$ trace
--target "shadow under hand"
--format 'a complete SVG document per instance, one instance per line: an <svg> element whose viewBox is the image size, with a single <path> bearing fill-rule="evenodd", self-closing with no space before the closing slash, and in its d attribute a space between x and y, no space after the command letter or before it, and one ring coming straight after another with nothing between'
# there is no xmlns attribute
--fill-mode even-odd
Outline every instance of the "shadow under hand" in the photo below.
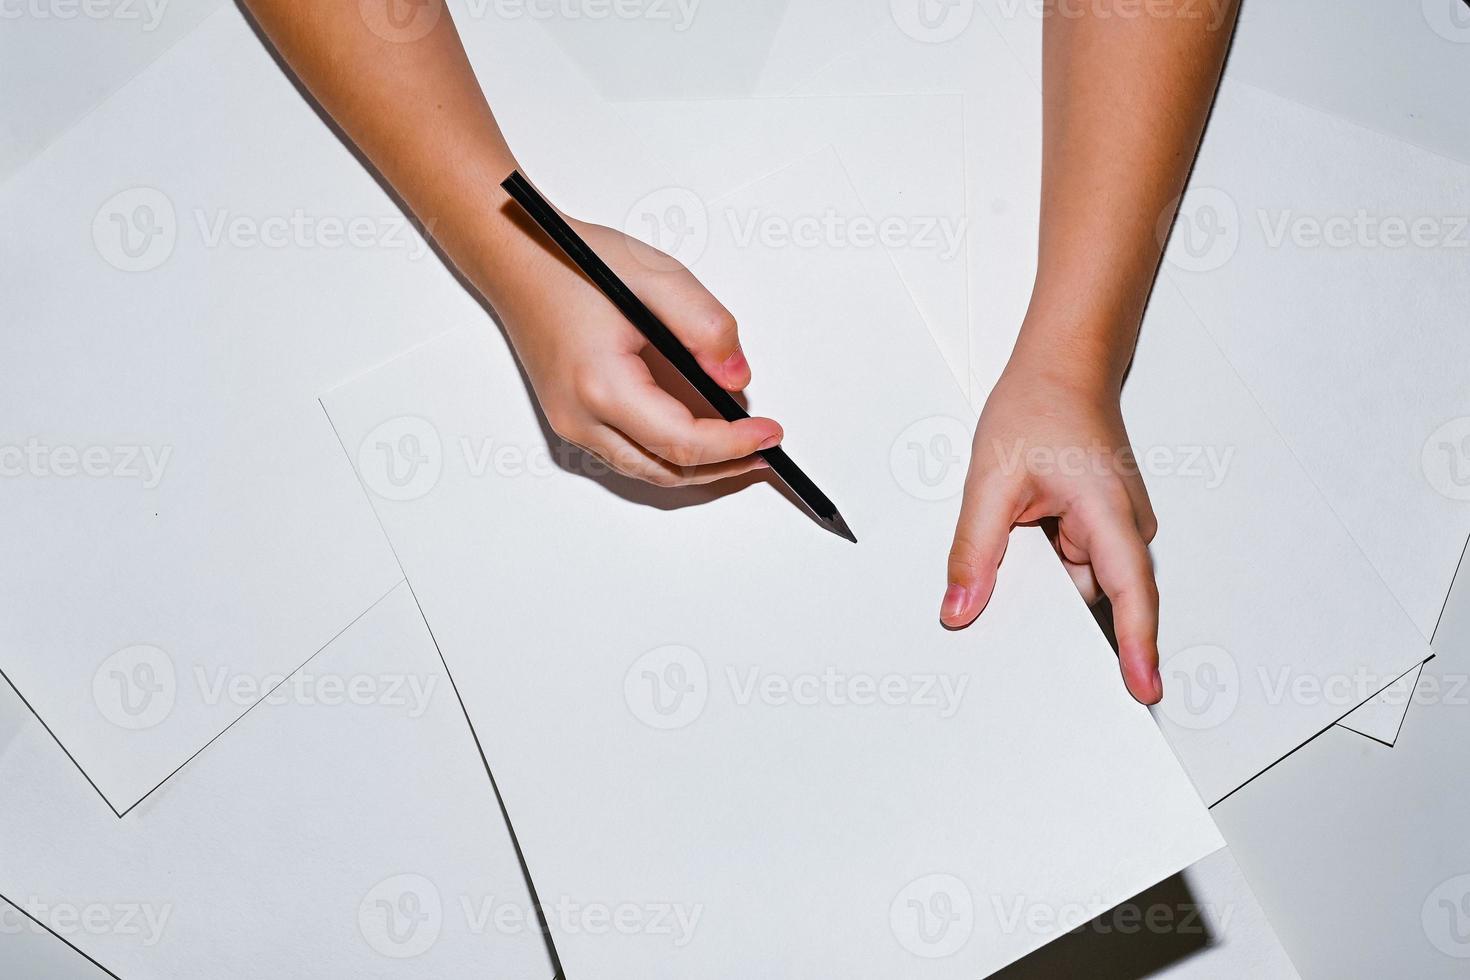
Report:
<svg viewBox="0 0 1470 980"><path fill-rule="evenodd" d="M1182 874L1176 874L995 974L990 980L1065 980L1078 977L1087 980L1140 980L1215 945L1217 938L1211 932L1199 905Z"/></svg>

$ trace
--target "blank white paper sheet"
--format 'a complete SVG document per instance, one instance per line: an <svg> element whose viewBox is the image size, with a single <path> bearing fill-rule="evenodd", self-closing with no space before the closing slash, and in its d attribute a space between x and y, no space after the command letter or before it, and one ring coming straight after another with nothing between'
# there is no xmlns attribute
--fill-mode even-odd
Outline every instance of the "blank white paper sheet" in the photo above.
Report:
<svg viewBox="0 0 1470 980"><path fill-rule="evenodd" d="M665 166L697 202L714 198L831 146L865 210L860 220L825 215L834 245L886 250L961 390L970 393L969 318L964 130L961 98L954 95L772 98L621 103L615 108L636 135L641 150ZM660 247L678 246L683 224L674 217L637 229Z"/></svg>
<svg viewBox="0 0 1470 980"><path fill-rule="evenodd" d="M659 491L598 475L597 466L549 441L503 340L487 330L456 331L326 396L325 403L414 586L487 750L569 977L637 978L797 975L977 977L993 971L1219 847L1220 841L1201 803L1144 710L1127 698L1113 657L1040 533L1016 533L990 610L967 632L945 632L937 620L970 414L883 253L735 240L724 217L757 208L792 218L827 205L848 214L857 206L831 154L824 154L716 203L708 250L696 269L739 317L756 377L750 407L783 420L788 451L836 501L862 541L856 547L821 530L784 496L762 482L736 492ZM628 906L623 926L588 931L573 913L593 902Z"/></svg>
<svg viewBox="0 0 1470 980"><path fill-rule="evenodd" d="M1163 529L1153 548L1163 600L1161 639L1167 700L1157 716L1204 797L1214 803L1364 702L1429 655L1426 631L1384 583L1396 581L1376 559L1403 546L1373 550L1357 516L1334 506L1336 490L1289 437L1304 418L1343 419L1344 387L1312 372L1299 357L1271 365L1285 383L1265 397L1256 389L1272 378L1226 343L1215 317L1222 304L1202 302L1199 289L1172 264L1155 291L1123 398L1131 436ZM843 24L821 69L800 73L789 59L767 65L776 89L832 96L861 92L871 96L953 92L963 105L967 193L971 356L975 393L981 401L1002 368L1022 322L1034 271L1040 164L1039 20L1006 14L999 4L952 5L925 22L870 11ZM826 0L794 0L773 51L809 49L836 12ZM1245 169L1255 140L1218 119L1210 137L1237 170ZM1288 347L1274 332L1254 327L1282 314L1255 309L1229 326L1261 347ZM1438 529L1452 543L1455 519L1438 497L1415 511L1416 530ZM1415 584L1446 589L1445 544L1431 546L1419 535L1427 560ZM1318 396L1285 423L1279 405L1297 376ZM1416 479L1420 436L1415 436L1413 472L1380 452L1367 464L1392 473L1399 486ZM1455 388L1430 375L1417 401L1447 403ZM1416 399L1395 393L1393 408L1371 431L1402 421ZM1255 302L1261 291L1232 279L1234 303ZM1323 425L1317 442L1328 451L1342 446L1340 431ZM1371 532L1392 526L1379 500ZM1455 349L1442 334L1420 354ZM1178 232L1170 256L1188 263ZM1290 277L1332 282L1311 268ZM1271 295L1276 311L1289 308L1289 299Z"/></svg>
<svg viewBox="0 0 1470 980"><path fill-rule="evenodd" d="M46 930L76 947L117 976L137 980L195 977L266 977L299 980L328 976L424 978L488 976L503 980L550 980L554 971L503 816L455 693L407 585L401 584L191 765L122 821L96 806L89 787L23 705L8 690L0 691L0 786L8 787L0 814L0 893L31 918L0 910L0 925L42 939Z"/></svg>
<svg viewBox="0 0 1470 980"><path fill-rule="evenodd" d="M400 572L356 484L340 472L336 437L315 399L320 391L437 332L426 325L479 311L389 197L301 97L233 5L226 5L0 188L0 470L0 531L19 560L0 571L10 610L0 625L0 668L106 800L94 804L123 814L252 707L257 693L316 653L398 581Z"/></svg>

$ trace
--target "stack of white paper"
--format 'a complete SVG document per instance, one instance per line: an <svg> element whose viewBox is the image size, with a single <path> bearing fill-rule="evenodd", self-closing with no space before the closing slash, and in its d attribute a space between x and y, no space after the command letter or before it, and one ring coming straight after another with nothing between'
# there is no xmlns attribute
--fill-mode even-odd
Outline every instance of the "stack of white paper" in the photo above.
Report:
<svg viewBox="0 0 1470 980"><path fill-rule="evenodd" d="M220 976L320 977L326 975L433 977L481 975L548 980L554 973L499 806L474 748L461 707L407 586L402 584L134 813L121 820L104 810L44 730L8 690L0 704L5 740L0 749L0 783L9 788L0 811L0 895L117 976L132 978Z"/></svg>
<svg viewBox="0 0 1470 980"><path fill-rule="evenodd" d="M1465 954L1452 809L1421 749L1454 743L1457 712L1410 695L1460 676L1444 656L1420 670L1470 524L1462 224L1470 194L1470 150L1447 120L1469 26L1456 0L1344 17L1313 2L1250 9L1143 332L1124 407L1158 514L1165 702L1155 714L1195 788L1118 682L1115 662L1037 533L1016 533L993 605L969 632L946 634L933 622L973 418L1020 328L1034 265L1040 134L1040 22L1030 4L783 2L545 6L451 3L479 77L526 169L559 205L675 251L737 312L756 373L751 407L786 423L790 451L837 501L863 541L856 549L823 533L769 485L670 495L605 477L548 438L494 324L271 60L237 9L201 2L170 8L143 40L124 19L87 17L70 41L34 17L5 34L17 72L53 51L107 50L5 123L0 226L5 437L0 503L16 563L1 582L14 601L0 636L0 782L13 787L0 814L0 896L118 976L552 975L552 966L475 737L494 767L569 976L827 975L1034 976L1095 952L1085 930L1036 958L1015 960L1124 899L1203 908L1211 937L1188 948L1140 942L1164 976L1295 975L1226 854L1198 867L1177 903L1164 879L1219 845L1196 791L1212 804L1306 975L1449 975ZM1307 25L1308 44L1398 68L1395 79L1272 54ZM464 696L473 734L404 578L405 568ZM418 345L392 362L317 402L321 391ZM1345 851L1399 856L1359 871ZM116 94L106 88L184 37ZM1361 914L1341 942L1344 895ZM1319 832L1329 810L1350 844ZM433 451L399 459L406 434Z"/></svg>
<svg viewBox="0 0 1470 980"><path fill-rule="evenodd" d="M1432 635L1470 527L1470 387L1465 384L1470 342L1463 320L1470 301L1470 168L1242 85L1232 85L1221 94L1168 255L1167 271L1424 637Z"/></svg>
<svg viewBox="0 0 1470 980"><path fill-rule="evenodd" d="M233 7L221 12L0 189L3 308L0 336L0 389L6 428L0 517L9 546L28 560L5 563L0 583L13 600L0 632L0 668L117 813L123 813L249 708L250 698L209 695L221 681L267 687L320 649L400 578L395 563L353 481L334 465L335 438L313 397L323 388L410 345L446 317L475 309L393 203L305 104ZM368 295L359 288L365 276L400 285ZM146 691L158 692L147 713L138 708ZM223 125L220 106L239 106Z"/></svg>
<svg viewBox="0 0 1470 980"><path fill-rule="evenodd" d="M784 496L763 485L705 502L587 477L585 457L557 458L501 339L481 331L455 333L329 396L327 407L369 490L412 461L383 454L411 432L424 453L413 493L379 492L379 512L467 700L542 898L576 909L594 901L669 902L693 924L686 933L596 935L549 914L559 953L571 975L699 977L770 972L973 977L993 971L1218 846L1210 822L1144 713L1122 690L1114 660L1037 531L1016 535L991 610L972 631L946 633L932 612L958 491L968 410L935 356L923 356L922 326L881 252L737 242L724 219L761 207L788 221L819 207L850 215L858 208L828 153L719 201L699 271L744 321L744 346L760 369L752 405L785 421L788 449L836 499L863 543L855 548L819 529ZM888 391L833 412L820 378L855 391Z"/></svg>
<svg viewBox="0 0 1470 980"><path fill-rule="evenodd" d="M1305 977L1353 977L1406 976L1435 980L1463 977L1470 954L1470 848L1463 830L1467 796L1464 779L1470 755L1470 565L1459 575L1434 642L1437 656L1424 666L1393 748L1374 744L1342 729L1324 735L1214 810L1280 935Z"/></svg>

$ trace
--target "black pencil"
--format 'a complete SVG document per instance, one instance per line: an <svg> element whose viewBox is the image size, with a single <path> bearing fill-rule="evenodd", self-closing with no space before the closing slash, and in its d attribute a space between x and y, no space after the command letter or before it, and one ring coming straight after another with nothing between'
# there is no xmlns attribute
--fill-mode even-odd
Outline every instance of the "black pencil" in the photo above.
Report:
<svg viewBox="0 0 1470 980"><path fill-rule="evenodd" d="M694 356L570 226L517 169L501 183L504 189L567 256L726 421L733 422L751 417L728 392L705 373ZM819 523L833 533L855 543L855 536L832 502L779 446L758 452L774 473L810 510Z"/></svg>

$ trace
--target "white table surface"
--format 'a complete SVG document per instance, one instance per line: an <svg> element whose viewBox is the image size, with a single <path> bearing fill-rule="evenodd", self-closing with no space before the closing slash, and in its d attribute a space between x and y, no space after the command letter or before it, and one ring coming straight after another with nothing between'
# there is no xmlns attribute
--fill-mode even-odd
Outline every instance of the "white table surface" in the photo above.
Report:
<svg viewBox="0 0 1470 980"><path fill-rule="evenodd" d="M1459 0L1444 0L1448 13L1426 2L1347 8L1320 0L1290 3L1252 0L1246 4L1247 44L1239 47L1230 72L1274 92L1354 117L1358 121L1442 153L1470 161L1462 108L1467 87L1440 85L1470 62L1470 33L1433 31ZM1270 813L1271 783L1299 781L1288 774L1327 766L1326 759L1358 762L1379 750L1347 733L1331 733L1272 777L1217 811L1274 922L1312 980L1311 965L1347 957L1356 942L1383 942L1373 920L1362 931L1333 920L1340 908L1361 907L1407 870L1403 855L1410 842L1396 833L1392 818L1423 830L1424 811L1378 795L1383 788L1355 765L1333 773L1336 809L1330 833L1297 838L1292 861L1275 863L1271 851L1231 829L1246 824L1246 802L1261 798L1260 813ZM27 93L0 106L0 179L10 176L219 6L218 0L175 0L151 30L120 18L78 22L9 20L0 34L0 80L6 91ZM0 961L8 975L42 978L98 977L104 975L48 934L0 930ZM1439 671L1470 666L1470 590L1463 574L1435 642ZM1391 937L1405 945L1387 950L1417 957L1438 975L1460 975L1466 961L1437 952L1419 922L1421 909L1412 907L1392 921L1403 927ZM1219 854L1187 871L1188 891L1205 901L1236 879ZM1171 977L1236 975L1213 972L1217 948L1176 959L1158 975ZM1226 932L1228 946L1269 950L1271 944L1252 912L1248 930L1239 916ZM1418 791L1428 794L1444 783L1444 757L1428 754ZM1321 893L1326 885L1349 888L1325 906L1305 907L1292 899L1300 893ZM1413 847L1443 863L1451 858L1430 839ZM1461 709L1458 729L1463 738L1470 726L1470 709ZM1416 704L1406 718L1406 731L1423 722ZM1363 845L1355 850L1330 846L1334 838ZM1405 769L1413 764L1403 751L1392 764ZM1402 976L1412 960L1392 960ZM1318 807L1327 798L1308 794L1304 798Z"/></svg>

